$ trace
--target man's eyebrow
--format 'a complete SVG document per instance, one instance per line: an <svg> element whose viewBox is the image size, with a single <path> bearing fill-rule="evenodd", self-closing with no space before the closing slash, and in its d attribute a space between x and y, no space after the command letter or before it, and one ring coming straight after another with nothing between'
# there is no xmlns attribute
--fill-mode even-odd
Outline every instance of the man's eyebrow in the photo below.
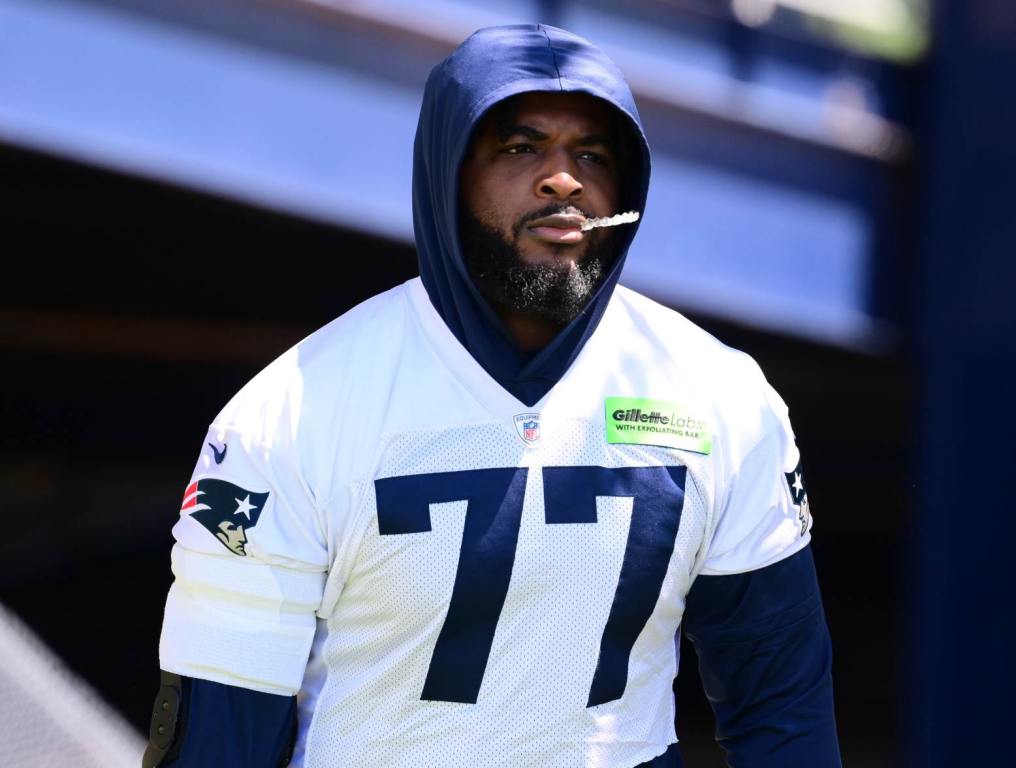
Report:
<svg viewBox="0 0 1016 768"><path fill-rule="evenodd" d="M522 136L532 141L543 141L548 139L549 135L533 127L520 124L504 126L498 129L498 138L501 143L507 143L509 139L515 136ZM601 146L613 150L616 145L615 139L607 134L599 133L592 133L581 137L577 143L581 146Z"/></svg>
<svg viewBox="0 0 1016 768"><path fill-rule="evenodd" d="M533 141L542 141L548 139L548 135L530 126L522 125L510 125L498 129L498 137L501 142L505 143L513 136L520 135Z"/></svg>
<svg viewBox="0 0 1016 768"><path fill-rule="evenodd" d="M603 146L609 149L614 149L616 145L615 139L607 134L597 133L584 136L580 139L578 143L583 146Z"/></svg>

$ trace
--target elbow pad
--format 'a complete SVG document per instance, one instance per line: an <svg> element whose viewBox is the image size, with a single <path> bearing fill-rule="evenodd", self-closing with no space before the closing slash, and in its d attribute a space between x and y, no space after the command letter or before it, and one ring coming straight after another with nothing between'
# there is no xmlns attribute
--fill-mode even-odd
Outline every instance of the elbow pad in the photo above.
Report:
<svg viewBox="0 0 1016 768"><path fill-rule="evenodd" d="M175 760L184 737L186 726L186 712L185 703L190 691L191 679L170 672L160 671L160 687L155 699L149 733L149 738L142 762L142 768L156 768Z"/></svg>

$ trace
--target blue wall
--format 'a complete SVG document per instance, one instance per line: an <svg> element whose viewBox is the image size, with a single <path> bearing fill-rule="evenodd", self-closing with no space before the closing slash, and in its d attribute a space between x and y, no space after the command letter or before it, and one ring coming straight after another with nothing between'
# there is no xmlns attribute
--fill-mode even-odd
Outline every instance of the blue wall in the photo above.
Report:
<svg viewBox="0 0 1016 768"><path fill-rule="evenodd" d="M912 662L904 712L908 722L907 764L924 768L1012 763L1011 735L1016 677L1012 554L1016 528L1011 486L1016 459L1016 309L1016 107L1012 99L1016 57L1016 6L1006 0L972 3L952 0L940 3L937 48L929 70L925 145L926 191L921 202L921 257L913 280L917 297L913 324L923 386L915 436L917 477L909 645L906 656Z"/></svg>
<svg viewBox="0 0 1016 768"><path fill-rule="evenodd" d="M808 43L749 29L731 21L666 10L666 4L608 3L407 2L266 4L216 0L157 3L150 0L0 0L0 141L41 150L409 242L411 146L422 85L429 68L477 25L549 17L603 45L626 72L637 94L655 153L655 175L643 226L623 281L671 304L807 337L865 349L891 343L896 317L875 299L880 262L897 258L882 242L888 191L908 155L909 135L885 115L885 86L893 81L892 69Z"/></svg>

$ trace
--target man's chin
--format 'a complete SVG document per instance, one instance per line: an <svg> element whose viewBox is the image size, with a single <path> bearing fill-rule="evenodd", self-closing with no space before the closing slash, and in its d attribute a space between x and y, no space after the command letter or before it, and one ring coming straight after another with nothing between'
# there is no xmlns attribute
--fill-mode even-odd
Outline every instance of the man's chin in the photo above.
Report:
<svg viewBox="0 0 1016 768"><path fill-rule="evenodd" d="M584 237L581 242L573 244L545 242L522 231L516 231L510 240L467 213L462 217L460 234L464 258L471 277L485 299L495 306L526 315L542 317L563 325L580 313L606 275L612 256L608 255L607 240L603 237Z"/></svg>

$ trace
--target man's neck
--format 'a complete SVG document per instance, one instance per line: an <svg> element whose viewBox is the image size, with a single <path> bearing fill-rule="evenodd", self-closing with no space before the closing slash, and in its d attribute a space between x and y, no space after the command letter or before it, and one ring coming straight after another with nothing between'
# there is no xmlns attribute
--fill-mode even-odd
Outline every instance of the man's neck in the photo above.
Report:
<svg viewBox="0 0 1016 768"><path fill-rule="evenodd" d="M520 349L525 352L534 352L546 347L562 329L562 325L554 321L502 308L496 308L497 313Z"/></svg>

